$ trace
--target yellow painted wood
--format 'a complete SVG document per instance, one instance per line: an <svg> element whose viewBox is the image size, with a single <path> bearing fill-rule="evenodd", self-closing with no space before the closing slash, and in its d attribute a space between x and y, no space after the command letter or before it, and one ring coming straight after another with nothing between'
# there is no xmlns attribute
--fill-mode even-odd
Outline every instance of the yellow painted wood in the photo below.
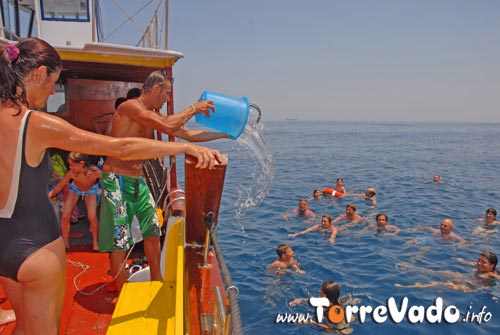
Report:
<svg viewBox="0 0 500 335"><path fill-rule="evenodd" d="M130 65L149 67L154 68L163 68L171 66L178 60L172 57L158 58L142 56L140 57L121 55L110 55L95 53L74 51L58 50L58 52L63 60L104 63Z"/></svg>
<svg viewBox="0 0 500 335"><path fill-rule="evenodd" d="M164 281L126 283L123 288L113 314L107 333L109 335L125 335L154 334L183 335L184 313L184 290L183 286L184 280L184 220L180 219L172 224L167 231L167 253L165 263L167 267Z"/></svg>

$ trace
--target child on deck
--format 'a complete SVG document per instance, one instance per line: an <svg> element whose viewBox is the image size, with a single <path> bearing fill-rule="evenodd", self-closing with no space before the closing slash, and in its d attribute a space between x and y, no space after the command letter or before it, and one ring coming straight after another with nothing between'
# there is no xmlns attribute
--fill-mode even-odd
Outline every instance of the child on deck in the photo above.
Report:
<svg viewBox="0 0 500 335"><path fill-rule="evenodd" d="M96 167L87 165L88 158L87 155L71 152L68 157L69 170L61 181L49 193L50 198L54 197L57 193L61 191L65 185L71 181L70 186L70 191L68 194L63 206L61 220L61 229L62 235L66 248L70 248L69 231L70 233L70 219L71 213L76 204L80 196L84 197L87 210L87 217L90 223L90 229L93 239L93 249L98 251L98 222L96 212L97 203L96 198L97 188L96 183L101 177L101 171Z"/></svg>

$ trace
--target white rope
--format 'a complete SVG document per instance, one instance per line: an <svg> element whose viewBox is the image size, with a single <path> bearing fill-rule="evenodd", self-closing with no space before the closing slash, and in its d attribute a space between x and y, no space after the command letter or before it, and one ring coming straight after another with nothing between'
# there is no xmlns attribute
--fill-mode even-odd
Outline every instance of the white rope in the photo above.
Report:
<svg viewBox="0 0 500 335"><path fill-rule="evenodd" d="M104 287L114 281L123 269L125 269L125 264L127 260L135 246L135 242L129 250L123 262L120 267L120 271L108 282L106 282L92 291L90 292L86 292L82 290L78 287L77 281L78 277L85 273L86 272L90 269L89 265L74 261L70 259L66 259L66 262L82 269L82 271L74 276L73 281L74 287L76 288L77 292L87 296L91 296Z"/></svg>

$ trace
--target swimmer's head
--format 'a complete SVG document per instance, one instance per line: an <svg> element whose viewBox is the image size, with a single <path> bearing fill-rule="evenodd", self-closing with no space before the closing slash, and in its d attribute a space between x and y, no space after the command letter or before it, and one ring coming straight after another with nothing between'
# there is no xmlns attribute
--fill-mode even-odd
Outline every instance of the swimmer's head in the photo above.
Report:
<svg viewBox="0 0 500 335"><path fill-rule="evenodd" d="M448 218L446 218L441 221L440 228L442 234L450 234L454 226L453 220Z"/></svg>
<svg viewBox="0 0 500 335"><path fill-rule="evenodd" d="M300 198L298 206L299 210L300 210L304 211L308 209L308 203L307 199L303 199L305 198L301 199Z"/></svg>
<svg viewBox="0 0 500 335"><path fill-rule="evenodd" d="M291 250L291 246L289 244L285 243L278 245L277 249L276 247L276 252L279 258L283 257L282 256L287 254L288 249L289 249ZM293 251L292 252L293 254Z"/></svg>
<svg viewBox="0 0 500 335"><path fill-rule="evenodd" d="M321 227L324 229L330 228L331 227L331 223L333 219L331 215L327 214L324 214L322 217L321 223Z"/></svg>
<svg viewBox="0 0 500 335"><path fill-rule="evenodd" d="M488 218L488 214L492 215L494 220L495 218L496 220L497 212L495 208L488 208L486 211L486 215Z"/></svg>
<svg viewBox="0 0 500 335"><path fill-rule="evenodd" d="M377 226L385 226L387 224L388 220L388 218L386 214L384 213L380 213L376 215L376 220Z"/></svg>
<svg viewBox="0 0 500 335"><path fill-rule="evenodd" d="M372 187L370 187L366 189L365 193L365 197L370 198L374 197L376 194L376 189Z"/></svg>
<svg viewBox="0 0 500 335"><path fill-rule="evenodd" d="M440 176L439 175L435 175L433 178L433 182L437 183L440 182Z"/></svg>
<svg viewBox="0 0 500 335"><path fill-rule="evenodd" d="M355 212L356 212L357 208L355 204L354 203L350 203L346 205L346 212L350 211Z"/></svg>
<svg viewBox="0 0 500 335"><path fill-rule="evenodd" d="M340 294L340 287L338 283L332 280L327 280L322 283L320 290L320 296L324 296L328 298L328 299L332 305L339 305L338 301Z"/></svg>
<svg viewBox="0 0 500 335"><path fill-rule="evenodd" d="M316 188L313 192L313 198L317 199L322 197L322 193L321 190L317 189Z"/></svg>
<svg viewBox="0 0 500 335"><path fill-rule="evenodd" d="M486 263L488 264L483 265L490 271L480 271L483 272L491 272L495 271L497 263L498 263L498 259L495 253L491 252L482 252L479 257L477 267L478 265L478 272L481 265L482 267L481 262Z"/></svg>

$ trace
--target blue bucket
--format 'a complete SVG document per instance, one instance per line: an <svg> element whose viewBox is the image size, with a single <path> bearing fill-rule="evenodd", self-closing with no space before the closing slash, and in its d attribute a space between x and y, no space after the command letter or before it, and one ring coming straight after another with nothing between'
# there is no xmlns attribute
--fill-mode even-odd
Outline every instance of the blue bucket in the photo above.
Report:
<svg viewBox="0 0 500 335"><path fill-rule="evenodd" d="M229 135L233 139L237 139L243 131L247 122L249 114L249 102L247 97L237 98L232 97L208 91L204 91L201 95L199 101L205 100L209 100L213 101L215 108L215 114L210 112L210 118L206 118L204 114L196 114L195 117L196 122Z"/></svg>

